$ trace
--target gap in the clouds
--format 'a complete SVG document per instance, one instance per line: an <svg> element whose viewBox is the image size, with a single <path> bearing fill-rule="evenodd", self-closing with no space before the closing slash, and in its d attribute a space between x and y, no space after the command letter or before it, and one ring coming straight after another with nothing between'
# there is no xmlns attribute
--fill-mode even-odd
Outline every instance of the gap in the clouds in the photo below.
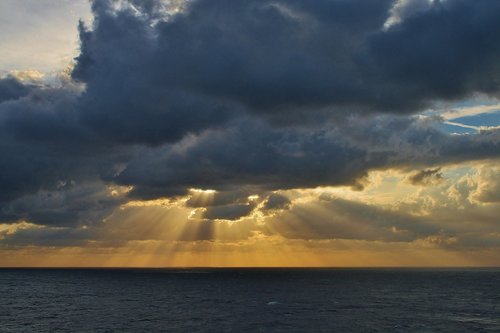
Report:
<svg viewBox="0 0 500 333"><path fill-rule="evenodd" d="M497 128L500 124L500 100L486 96L478 95L470 98L453 102L443 102L437 103L433 108L422 113L425 116L438 116L443 120L434 124L438 129L451 134L475 134L484 129Z"/></svg>
<svg viewBox="0 0 500 333"><path fill-rule="evenodd" d="M461 124L457 123L454 124L450 122L446 123L441 123L437 125L437 128L447 133L454 134L474 134L478 132L478 130L474 128L469 127L461 126Z"/></svg>
<svg viewBox="0 0 500 333"><path fill-rule="evenodd" d="M500 126L500 105L498 105L498 110L493 111L472 116L468 116L456 118L455 117L454 121L466 125L478 127L493 127Z"/></svg>

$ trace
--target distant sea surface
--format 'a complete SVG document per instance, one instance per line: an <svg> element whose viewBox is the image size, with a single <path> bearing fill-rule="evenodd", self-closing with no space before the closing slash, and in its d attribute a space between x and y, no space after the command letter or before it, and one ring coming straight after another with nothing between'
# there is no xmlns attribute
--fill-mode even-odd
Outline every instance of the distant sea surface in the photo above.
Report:
<svg viewBox="0 0 500 333"><path fill-rule="evenodd" d="M177 269L0 269L0 332L286 332L500 332L500 269Z"/></svg>

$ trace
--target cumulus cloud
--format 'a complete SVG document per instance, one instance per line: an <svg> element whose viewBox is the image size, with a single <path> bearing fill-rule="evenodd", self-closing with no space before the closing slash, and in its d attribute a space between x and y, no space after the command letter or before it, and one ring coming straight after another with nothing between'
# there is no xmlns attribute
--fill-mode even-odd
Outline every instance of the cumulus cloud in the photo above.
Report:
<svg viewBox="0 0 500 333"><path fill-rule="evenodd" d="M498 95L499 83L497 78L499 69L497 60L500 49L497 44L493 44L500 30L500 24L496 17L500 9L500 3L493 0L474 2L459 0L433 1L428 10L419 11L402 22L372 36L370 43L371 53L379 69L390 83L392 91L410 103L420 104L428 99L455 99L478 92L494 95Z"/></svg>
<svg viewBox="0 0 500 333"><path fill-rule="evenodd" d="M432 169L425 169L412 174L407 177L407 181L411 184L416 185L428 185L438 183L442 181L443 177L442 173L440 172L442 168L436 168Z"/></svg>
<svg viewBox="0 0 500 333"><path fill-rule="evenodd" d="M0 79L0 103L10 100L15 100L19 98L27 95L30 91L30 87L25 85L18 81L15 77L9 76Z"/></svg>
<svg viewBox="0 0 500 333"><path fill-rule="evenodd" d="M472 194L473 198L481 202L490 203L500 203L500 168L490 165L479 169L476 177L474 186L475 190Z"/></svg>
<svg viewBox="0 0 500 333"><path fill-rule="evenodd" d="M396 113L414 112L437 100L454 100L478 92L496 94L498 89L496 60L500 52L495 42L500 27L496 18L500 8L495 1L476 2L452 1L430 3L396 25L383 29L391 8L414 8L416 1L405 2L404 6L394 5L392 1L225 1L191 1L179 15L153 23L150 12L155 5L115 8L112 0L98 0L93 3L95 21L92 29L80 25L81 49L73 74L74 78L86 83L88 89L82 98L86 110L83 117L87 124L102 135L121 142L159 143L179 140L186 132L198 132L235 116L243 110L253 114L266 115L278 123L302 122L306 119L320 121L327 117L349 113L370 113L381 111Z"/></svg>
<svg viewBox="0 0 500 333"><path fill-rule="evenodd" d="M291 201L285 196L280 194L272 193L266 200L263 207L264 210L280 210L289 208Z"/></svg>
<svg viewBox="0 0 500 333"><path fill-rule="evenodd" d="M221 125L230 113L234 113L238 110L229 103L196 93L170 82L181 79L179 77L159 78L157 74L170 67L178 65L166 55L158 54L157 38L150 24L151 15L141 15L135 10L147 8L152 11L154 7L143 6L131 8L114 9L114 1L95 1L92 6L95 16L94 30L89 30L80 22L81 51L72 75L75 79L85 83L86 89L80 99L80 117L83 124L110 142L157 144L180 140L187 132L198 132L208 127Z"/></svg>

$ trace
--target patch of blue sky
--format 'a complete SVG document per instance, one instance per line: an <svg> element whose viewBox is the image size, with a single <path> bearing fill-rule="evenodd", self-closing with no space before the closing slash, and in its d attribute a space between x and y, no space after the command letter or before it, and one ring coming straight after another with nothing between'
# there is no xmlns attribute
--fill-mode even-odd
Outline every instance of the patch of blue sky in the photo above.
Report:
<svg viewBox="0 0 500 333"><path fill-rule="evenodd" d="M480 96L469 99L457 101L451 104L449 107L453 109L467 108L481 105L485 106L494 105L498 103L498 101L486 96Z"/></svg>
<svg viewBox="0 0 500 333"><path fill-rule="evenodd" d="M435 125L444 132L458 134L473 134L478 132L481 128L490 127L495 127L500 126L500 101L496 99L480 96L476 96L469 99L448 103L443 102L435 104L433 108L421 113L427 116L440 116L444 121Z"/></svg>
<svg viewBox="0 0 500 333"><path fill-rule="evenodd" d="M479 114L471 116L466 116L453 119L453 122L461 123L461 124L473 126L500 126L500 108L499 110L491 112Z"/></svg>
<svg viewBox="0 0 500 333"><path fill-rule="evenodd" d="M443 122L435 125L438 129L444 132L452 134L474 134L478 132L478 130L474 128L461 126L452 124L448 122Z"/></svg>
<svg viewBox="0 0 500 333"><path fill-rule="evenodd" d="M467 166L453 166L444 168L441 170L442 174L445 179L450 179L457 180L467 175L472 175L475 171L474 167L473 167L469 165Z"/></svg>

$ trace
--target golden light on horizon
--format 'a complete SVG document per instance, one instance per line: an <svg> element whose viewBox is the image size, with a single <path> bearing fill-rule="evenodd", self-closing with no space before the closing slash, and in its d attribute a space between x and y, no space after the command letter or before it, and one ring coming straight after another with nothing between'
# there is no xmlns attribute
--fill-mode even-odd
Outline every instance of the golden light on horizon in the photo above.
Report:
<svg viewBox="0 0 500 333"><path fill-rule="evenodd" d="M84 257L89 266L170 266L329 266L460 265L491 264L497 262L491 251L474 250L466 252L453 249L463 240L453 235L438 235L420 236L412 242L397 241L399 236L410 232L396 222L383 222L384 217L376 217L369 214L390 214L385 218L398 218L396 214L403 208L418 219L436 215L435 210L452 203L460 199L463 191L456 187L456 177L472 188L469 198L478 200L488 193L484 177L489 177L480 164L465 173L460 165L443 169L444 180L430 187L420 187L415 193L415 186L404 182L409 173L398 171L383 172L377 171L369 174L367 188L363 191L355 191L348 187L327 187L282 191L275 193L288 198L289 204L276 209L266 210L267 195L249 194L245 200L254 207L249 213L235 220L214 219L209 221L203 216L208 207L227 203L214 201L219 193L214 190L191 189L188 194L174 199L134 200L126 202L104 219L102 225L82 225L81 230L93 235L94 240L83 242L80 248L62 246L51 249L33 243L30 252L20 252L19 265L28 265L36 255L35 248L43 248L49 259L40 261L40 266L59 263L70 267L71 257L78 262ZM48 235L65 231L65 228L40 226L25 222L0 225L0 237L14 239L19 235L37 233ZM460 227L474 234L483 229L490 230L494 225L483 223L472 228L464 224ZM109 197L121 197L130 190L125 188L107 188ZM483 209L483 214L494 216L494 205L478 202L477 207ZM15 261L3 257L2 265L12 265ZM440 225L459 226L458 222L452 223L445 220ZM488 232L490 240L499 238L498 233ZM5 247L2 251L14 251L14 247ZM471 253L480 254L475 262ZM386 237L393 237L394 241L385 242ZM401 250L404 256L396 256ZM424 222L421 228L428 228ZM95 259L89 259L95 253ZM375 223L382 223L378 228Z"/></svg>

